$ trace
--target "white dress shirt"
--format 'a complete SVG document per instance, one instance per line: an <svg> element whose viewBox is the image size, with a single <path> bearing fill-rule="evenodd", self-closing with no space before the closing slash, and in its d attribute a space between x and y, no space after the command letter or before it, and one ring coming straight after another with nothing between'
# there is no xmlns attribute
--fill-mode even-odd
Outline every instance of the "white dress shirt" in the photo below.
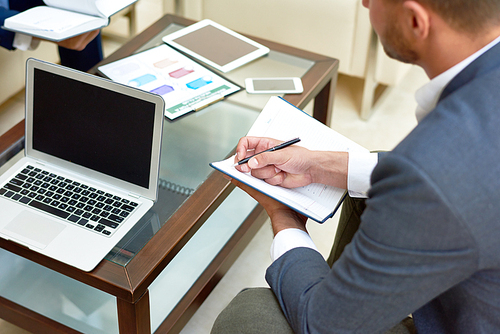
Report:
<svg viewBox="0 0 500 334"><path fill-rule="evenodd" d="M415 96L417 104L416 117L419 122L434 109L443 90L450 81L468 65L496 44L500 42L500 36L483 48L451 68L437 76L416 91ZM349 194L353 197L365 197L370 185L370 176L378 160L376 153L349 153L348 172L348 186ZM318 250L311 238L308 234L298 229L290 228L277 233L271 246L271 259L274 261L289 250L299 247L308 247L312 249Z"/></svg>

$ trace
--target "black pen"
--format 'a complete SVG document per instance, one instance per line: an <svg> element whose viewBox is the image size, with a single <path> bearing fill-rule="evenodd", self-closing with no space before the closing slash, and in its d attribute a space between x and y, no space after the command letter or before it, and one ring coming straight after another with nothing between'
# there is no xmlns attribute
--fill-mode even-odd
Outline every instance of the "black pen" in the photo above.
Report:
<svg viewBox="0 0 500 334"><path fill-rule="evenodd" d="M234 164L234 166L239 165L246 163L252 158L259 154L266 152L270 152L285 148L298 142L300 142L300 140L299 138L295 138L291 140L290 140L273 147L261 152L257 153L253 155L243 159L238 162L239 163Z"/></svg>

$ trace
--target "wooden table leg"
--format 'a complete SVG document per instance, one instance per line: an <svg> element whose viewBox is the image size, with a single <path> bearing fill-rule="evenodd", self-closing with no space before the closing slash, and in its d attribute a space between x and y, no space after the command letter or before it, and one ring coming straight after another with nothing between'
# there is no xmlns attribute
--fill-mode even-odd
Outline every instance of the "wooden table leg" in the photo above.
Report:
<svg viewBox="0 0 500 334"><path fill-rule="evenodd" d="M134 304L125 301L118 298L117 301L119 333L124 334L132 333L137 334L151 334L150 314L149 291L146 291L142 297Z"/></svg>
<svg viewBox="0 0 500 334"><path fill-rule="evenodd" d="M330 126L333 111L334 93L336 88L337 80L337 71L331 81L328 82L315 98L314 103L314 107L313 116L318 120L328 126Z"/></svg>

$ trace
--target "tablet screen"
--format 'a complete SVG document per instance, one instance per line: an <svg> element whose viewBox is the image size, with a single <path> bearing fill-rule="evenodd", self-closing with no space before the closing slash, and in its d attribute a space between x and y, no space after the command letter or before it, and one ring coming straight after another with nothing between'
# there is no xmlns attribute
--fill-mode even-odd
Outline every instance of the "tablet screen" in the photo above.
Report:
<svg viewBox="0 0 500 334"><path fill-rule="evenodd" d="M199 29L173 40L175 42L217 64L221 66L224 66L258 49L258 48L211 25L208 25Z"/></svg>
<svg viewBox="0 0 500 334"><path fill-rule="evenodd" d="M223 72L227 72L251 61L268 53L270 50L266 47L219 24L207 19L206 19L163 37L164 42L190 55Z"/></svg>

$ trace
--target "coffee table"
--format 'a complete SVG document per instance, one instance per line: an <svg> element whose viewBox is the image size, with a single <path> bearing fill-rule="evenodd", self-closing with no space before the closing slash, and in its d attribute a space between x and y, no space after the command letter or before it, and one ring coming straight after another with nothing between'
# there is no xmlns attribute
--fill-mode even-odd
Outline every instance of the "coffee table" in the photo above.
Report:
<svg viewBox="0 0 500 334"><path fill-rule="evenodd" d="M209 167L208 162L220 160L232 153L238 139L245 135L270 95L249 95L244 90L216 104L172 122L165 120L160 177L161 183L158 203L92 272L86 273L48 258L14 243L0 239L0 317L30 331L38 333L178 333L227 271L267 218L261 206ZM313 116L326 124L330 121L338 67L337 60L250 36L249 37L271 48L270 54L223 75L242 86L246 77L301 76L305 91L301 94L283 96L291 103L302 109L314 99ZM177 16L166 15L98 65L111 62L160 44L161 37L195 22ZM22 155L24 128L24 120L0 138L0 165L6 163L1 172ZM96 73L96 66L90 73Z"/></svg>

